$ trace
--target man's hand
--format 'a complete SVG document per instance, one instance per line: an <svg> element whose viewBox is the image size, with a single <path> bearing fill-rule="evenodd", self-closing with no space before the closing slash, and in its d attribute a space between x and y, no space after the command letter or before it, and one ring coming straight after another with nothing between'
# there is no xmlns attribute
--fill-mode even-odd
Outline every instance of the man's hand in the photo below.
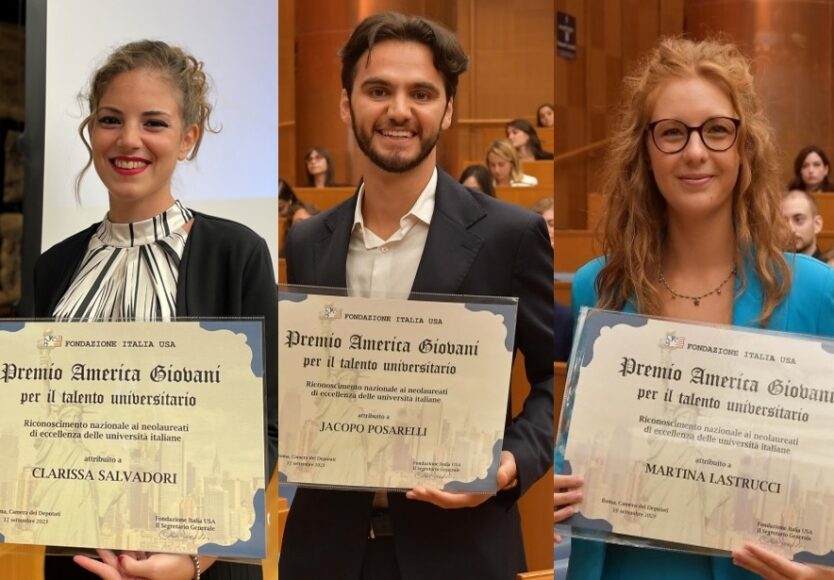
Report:
<svg viewBox="0 0 834 580"><path fill-rule="evenodd" d="M493 496L487 494L447 492L433 488L418 486L406 493L407 499L425 501L445 509L454 509L479 506ZM500 457L500 463L496 473L497 488L499 491L517 486L517 468L514 457L510 451L502 451Z"/></svg>

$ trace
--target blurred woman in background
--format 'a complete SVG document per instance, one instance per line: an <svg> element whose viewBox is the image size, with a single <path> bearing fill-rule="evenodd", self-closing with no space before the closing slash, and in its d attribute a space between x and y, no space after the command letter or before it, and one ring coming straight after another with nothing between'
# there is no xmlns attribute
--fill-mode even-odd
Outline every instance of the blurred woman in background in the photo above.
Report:
<svg viewBox="0 0 834 580"><path fill-rule="evenodd" d="M538 180L534 177L523 173L514 147L509 140L503 139L494 141L488 149L486 159L487 165L495 186L529 187L538 185Z"/></svg>
<svg viewBox="0 0 834 580"><path fill-rule="evenodd" d="M552 153L544 151L537 133L534 127L527 121L523 119L516 119L509 122L505 127L507 138L512 144L516 151L517 156L520 161L535 160L550 160L554 157Z"/></svg>
<svg viewBox="0 0 834 580"><path fill-rule="evenodd" d="M335 185L334 178L334 169L330 153L322 147L318 146L314 146L309 149L305 155L305 167L307 179L307 185L310 187L320 188L331 187Z"/></svg>

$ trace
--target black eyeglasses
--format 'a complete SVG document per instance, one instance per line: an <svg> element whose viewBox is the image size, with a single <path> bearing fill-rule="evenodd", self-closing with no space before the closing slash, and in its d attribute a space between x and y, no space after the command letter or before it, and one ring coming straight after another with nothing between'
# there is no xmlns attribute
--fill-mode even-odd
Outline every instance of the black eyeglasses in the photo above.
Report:
<svg viewBox="0 0 834 580"><path fill-rule="evenodd" d="M710 150L716 152L722 152L731 148L736 141L738 134L738 128L741 122L739 119L728 117L713 117L696 127L689 126L680 121L672 119L662 119L648 124L647 128L657 149L666 154L672 154L677 153L685 149L693 132L697 132L703 144Z"/></svg>

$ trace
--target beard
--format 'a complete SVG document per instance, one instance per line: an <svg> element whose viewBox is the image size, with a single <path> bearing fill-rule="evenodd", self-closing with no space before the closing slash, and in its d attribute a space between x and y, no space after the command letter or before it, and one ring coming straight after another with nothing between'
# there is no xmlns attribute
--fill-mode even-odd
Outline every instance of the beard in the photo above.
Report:
<svg viewBox="0 0 834 580"><path fill-rule="evenodd" d="M813 246L814 251L816 250L815 245L815 239L813 238L807 241L799 237L794 238L795 253L811 255L815 252L811 251Z"/></svg>
<svg viewBox="0 0 834 580"><path fill-rule="evenodd" d="M441 130L440 124L432 133L420 137L420 149L416 155L409 158L398 152L393 154L385 155L375 150L371 143L373 134L364 131L357 126L351 103L350 108L352 128L358 145L363 154L370 159L372 163L383 170L392 173L402 173L412 170L423 162L434 149L439 139ZM398 125L392 125L387 128L396 129Z"/></svg>

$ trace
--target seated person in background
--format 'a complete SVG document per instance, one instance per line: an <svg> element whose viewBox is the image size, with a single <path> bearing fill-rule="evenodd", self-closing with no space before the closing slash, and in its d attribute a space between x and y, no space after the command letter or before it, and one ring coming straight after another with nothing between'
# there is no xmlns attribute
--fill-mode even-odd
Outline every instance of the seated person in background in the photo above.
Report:
<svg viewBox="0 0 834 580"><path fill-rule="evenodd" d="M280 217L286 217L287 212L292 205L299 203L299 199L290 185L283 179L279 178L278 207Z"/></svg>
<svg viewBox="0 0 834 580"><path fill-rule="evenodd" d="M286 219L284 225L284 239L294 224L296 224L320 213L320 210L313 204L297 201L288 208L286 215Z"/></svg>
<svg viewBox="0 0 834 580"><path fill-rule="evenodd" d="M811 145L802 149L794 160L795 179L788 186L788 190L801 189L809 193L834 191L834 186L830 183L828 178L830 167L829 159L821 146Z"/></svg>
<svg viewBox="0 0 834 580"><path fill-rule="evenodd" d="M543 197L535 202L530 209L543 217L547 225L551 246L554 246L554 202L552 197Z"/></svg>
<svg viewBox="0 0 834 580"><path fill-rule="evenodd" d="M781 204L781 212L789 227L791 236L788 246L789 250L823 260L822 254L817 245L817 236L823 228L823 219L819 213L817 203L812 195L801 189L796 189L787 193L783 198Z"/></svg>
<svg viewBox="0 0 834 580"><path fill-rule="evenodd" d="M329 152L325 149L319 146L312 146L305 155L305 166L307 178L307 184L309 187L322 188L334 186L334 172L332 158Z"/></svg>
<svg viewBox="0 0 834 580"><path fill-rule="evenodd" d="M555 120L555 110L552 104L548 103L544 103L538 107L536 116L537 118L537 127L553 127Z"/></svg>
<svg viewBox="0 0 834 580"><path fill-rule="evenodd" d="M287 226L290 227L295 224L310 218L311 217L320 213L320 211L314 204L304 203L299 201L290 207L287 212Z"/></svg>
<svg viewBox="0 0 834 580"><path fill-rule="evenodd" d="M514 119L507 124L506 129L507 138L512 144L516 151L517 156L521 161L544 160L550 160L554 157L552 153L543 150L537 133L534 127L527 121L523 119Z"/></svg>
<svg viewBox="0 0 834 580"><path fill-rule="evenodd" d="M492 177L488 169L484 165L476 164L465 168L460 177L459 181L462 185L481 192L495 198L495 192L492 181Z"/></svg>
<svg viewBox="0 0 834 580"><path fill-rule="evenodd" d="M535 177L523 174L513 145L506 139L493 141L487 153L486 161L495 186L531 187L538 185L538 181Z"/></svg>

